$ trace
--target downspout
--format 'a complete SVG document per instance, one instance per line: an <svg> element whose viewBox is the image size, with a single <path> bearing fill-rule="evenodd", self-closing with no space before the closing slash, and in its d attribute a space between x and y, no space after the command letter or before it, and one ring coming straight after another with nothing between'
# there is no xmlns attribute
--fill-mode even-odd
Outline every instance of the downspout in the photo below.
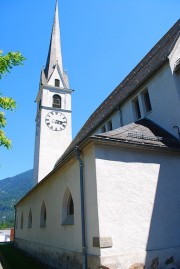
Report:
<svg viewBox="0 0 180 269"><path fill-rule="evenodd" d="M83 164L82 160L80 156L81 153L78 147L76 147L74 152L77 160L79 161L80 180L80 191L81 209L81 215L82 237L82 269L87 269L87 260L86 243L86 239L85 222L85 207L84 190L84 183L83 168Z"/></svg>

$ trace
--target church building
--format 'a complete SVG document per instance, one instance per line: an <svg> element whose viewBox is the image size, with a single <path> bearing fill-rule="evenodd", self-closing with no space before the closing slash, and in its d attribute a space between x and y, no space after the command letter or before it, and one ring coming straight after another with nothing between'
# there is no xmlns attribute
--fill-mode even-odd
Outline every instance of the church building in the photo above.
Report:
<svg viewBox="0 0 180 269"><path fill-rule="evenodd" d="M72 141L71 98L72 91L69 87L67 75L63 69L58 11L58 1L56 1L55 14L46 66L41 72L40 84L36 99L37 105L34 165L34 187L16 204L15 245L27 252L52 268L61 269L127 269L160 268L175 269L180 267L180 144L180 21L179 19L140 62L100 105L89 118Z"/></svg>

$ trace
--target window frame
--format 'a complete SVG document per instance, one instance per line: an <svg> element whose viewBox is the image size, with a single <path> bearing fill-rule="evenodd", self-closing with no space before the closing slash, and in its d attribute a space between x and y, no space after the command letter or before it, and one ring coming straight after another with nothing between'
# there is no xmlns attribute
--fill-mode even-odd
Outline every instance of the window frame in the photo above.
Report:
<svg viewBox="0 0 180 269"><path fill-rule="evenodd" d="M110 119L107 123L107 131L112 131L113 130L112 119Z"/></svg>
<svg viewBox="0 0 180 269"><path fill-rule="evenodd" d="M59 108L61 108L62 99L60 95L56 94L54 94L52 98L52 107ZM59 100L58 101L58 102L55 101Z"/></svg>
<svg viewBox="0 0 180 269"><path fill-rule="evenodd" d="M101 128L101 133L105 133L106 131L106 125L104 124Z"/></svg>
<svg viewBox="0 0 180 269"><path fill-rule="evenodd" d="M74 225L74 201L71 193L69 189L70 188L66 188L66 190L65 190L63 199L62 204L62 221L61 225Z"/></svg>
<svg viewBox="0 0 180 269"><path fill-rule="evenodd" d="M55 79L54 82L54 86L56 87L60 87L60 80L59 79Z"/></svg>
<svg viewBox="0 0 180 269"><path fill-rule="evenodd" d="M142 118L141 108L140 107L140 103L137 95L132 101L133 108L134 114L135 121L136 120L138 120Z"/></svg>
<svg viewBox="0 0 180 269"><path fill-rule="evenodd" d="M146 89L142 91L141 96L142 96L142 100L144 112L146 114L150 113L152 110L151 100L150 97L148 89L146 87Z"/></svg>

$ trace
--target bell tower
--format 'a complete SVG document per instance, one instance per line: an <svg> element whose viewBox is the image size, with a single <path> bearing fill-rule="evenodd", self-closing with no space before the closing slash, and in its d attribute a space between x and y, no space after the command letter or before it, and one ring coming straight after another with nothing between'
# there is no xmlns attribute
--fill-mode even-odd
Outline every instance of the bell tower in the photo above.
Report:
<svg viewBox="0 0 180 269"><path fill-rule="evenodd" d="M58 9L58 0L56 0L55 14L54 19L50 42L48 55L46 65L41 72L39 89L36 100L37 105L36 124L35 146L34 157L34 184L36 184L40 181L50 172L51 172L56 162L61 156L72 140L71 105L71 95L72 91L69 87L68 78L63 69L61 48L60 31Z"/></svg>

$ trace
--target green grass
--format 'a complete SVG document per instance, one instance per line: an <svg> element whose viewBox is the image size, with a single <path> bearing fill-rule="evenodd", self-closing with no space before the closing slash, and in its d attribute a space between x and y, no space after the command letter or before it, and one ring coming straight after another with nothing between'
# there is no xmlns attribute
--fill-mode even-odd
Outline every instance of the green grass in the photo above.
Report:
<svg viewBox="0 0 180 269"><path fill-rule="evenodd" d="M4 269L46 269L48 268L44 266L31 257L26 254L22 251L14 247L15 246L11 243L1 243L0 246L0 259Z"/></svg>

